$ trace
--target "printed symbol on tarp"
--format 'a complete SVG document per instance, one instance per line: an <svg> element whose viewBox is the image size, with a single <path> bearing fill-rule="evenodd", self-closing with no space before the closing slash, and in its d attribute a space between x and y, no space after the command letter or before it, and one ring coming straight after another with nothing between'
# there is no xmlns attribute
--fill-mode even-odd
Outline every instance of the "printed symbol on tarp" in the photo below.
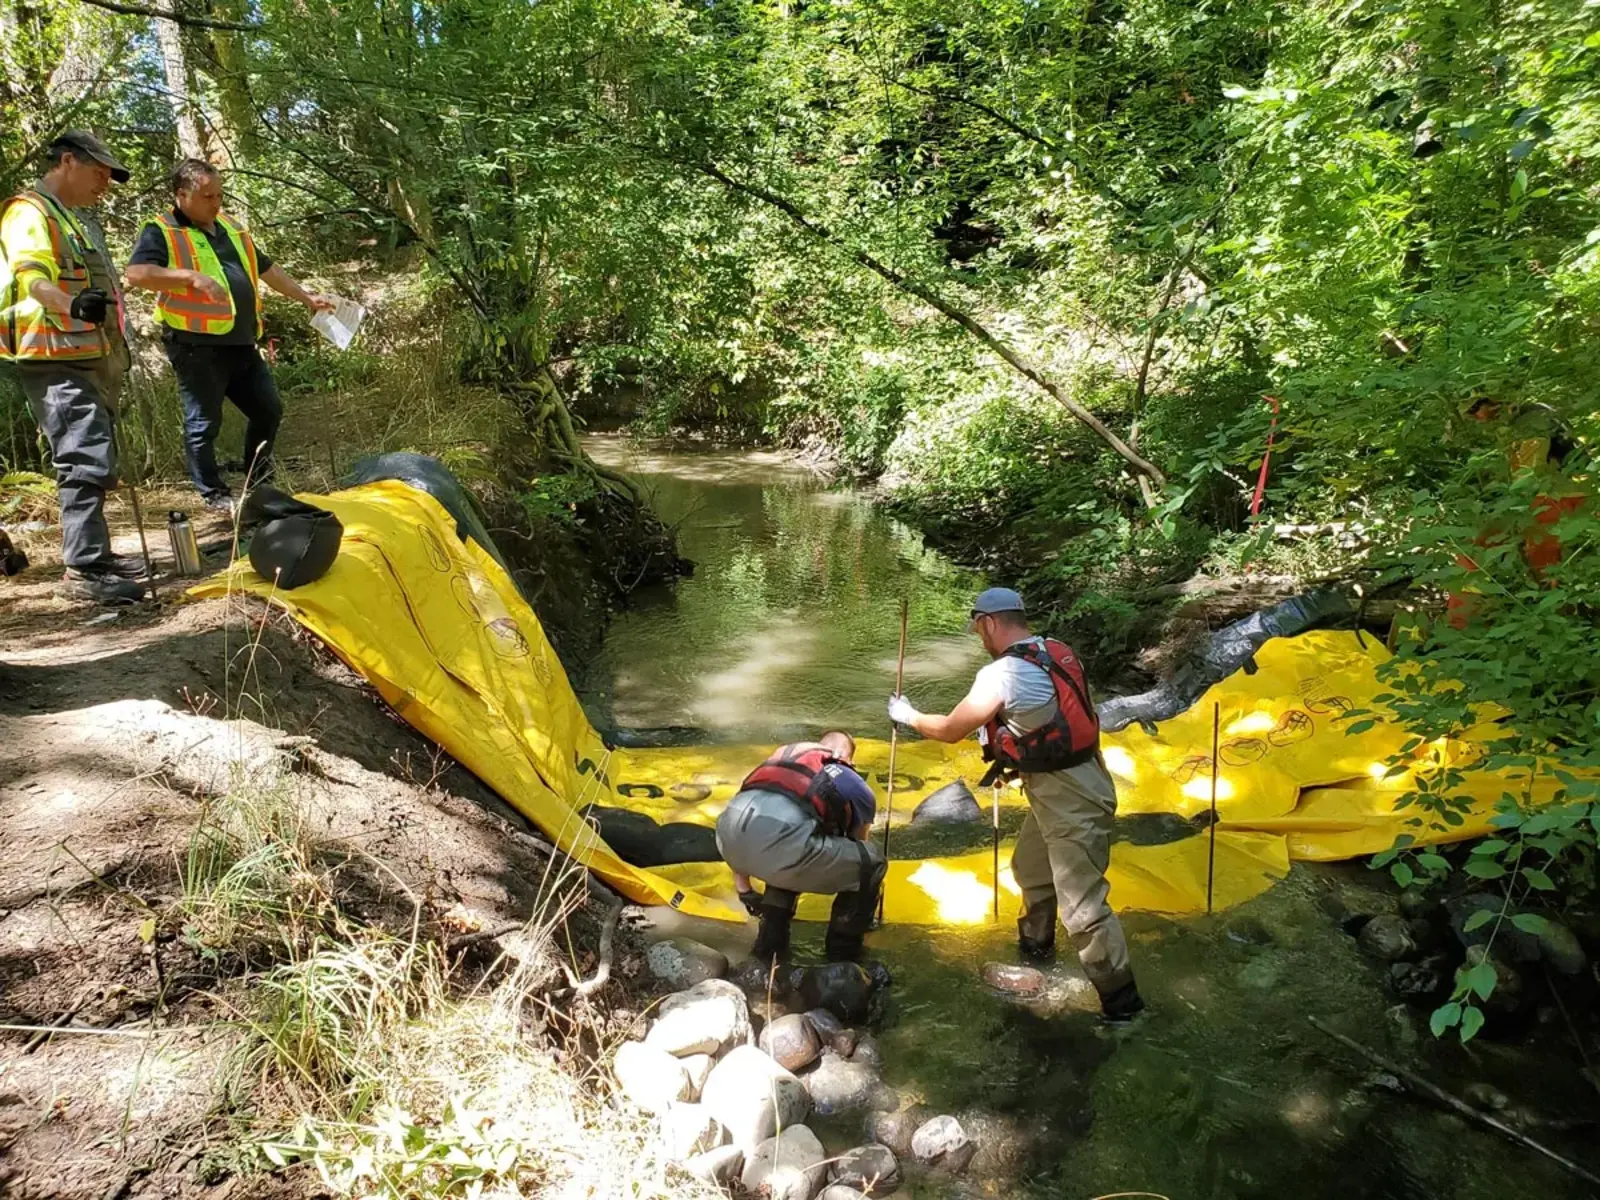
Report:
<svg viewBox="0 0 1600 1200"><path fill-rule="evenodd" d="M1338 695L1330 695L1317 699L1308 699L1306 703L1307 708L1310 712L1321 715L1338 715L1354 707L1354 703L1349 697Z"/></svg>
<svg viewBox="0 0 1600 1200"><path fill-rule="evenodd" d="M921 791L926 783L921 777L902 773L896 771L894 779L896 788L911 791ZM874 777L877 783L887 785L889 781L889 774L885 772L877 772Z"/></svg>
<svg viewBox="0 0 1600 1200"><path fill-rule="evenodd" d="M426 559L438 572L449 572L451 568L450 558L444 546L435 532L424 526L419 526L418 531Z"/></svg>
<svg viewBox="0 0 1600 1200"><path fill-rule="evenodd" d="M1172 771L1171 778L1181 786L1188 783L1198 776L1209 776L1212 771L1212 759L1208 756L1192 756L1185 759Z"/></svg>
<svg viewBox="0 0 1600 1200"><path fill-rule="evenodd" d="M1240 738L1224 742L1220 748L1220 756L1224 765L1233 766L1245 766L1259 761L1266 756L1270 749L1269 743L1259 738Z"/></svg>
<svg viewBox="0 0 1600 1200"><path fill-rule="evenodd" d="M488 623L486 628L490 636L490 643L496 654L506 658L527 657L531 652L531 647L513 620L508 616Z"/></svg>
<svg viewBox="0 0 1600 1200"><path fill-rule="evenodd" d="M612 786L608 775L602 768L598 767L592 759L575 754L576 764L576 769L579 775L594 774L601 783L608 788Z"/></svg>
<svg viewBox="0 0 1600 1200"><path fill-rule="evenodd" d="M620 783L616 789L617 793L626 798L633 798L638 795L650 799L661 799L665 794L664 790L657 785L650 783Z"/></svg>
<svg viewBox="0 0 1600 1200"><path fill-rule="evenodd" d="M697 803L705 801L711 797L713 790L710 785L703 783L692 783L680 782L672 785L670 791L674 799L684 803Z"/></svg>
<svg viewBox="0 0 1600 1200"><path fill-rule="evenodd" d="M1267 736L1272 746L1283 747L1310 739L1315 735L1316 726L1314 721L1308 713L1298 710L1288 710L1279 720L1276 726Z"/></svg>

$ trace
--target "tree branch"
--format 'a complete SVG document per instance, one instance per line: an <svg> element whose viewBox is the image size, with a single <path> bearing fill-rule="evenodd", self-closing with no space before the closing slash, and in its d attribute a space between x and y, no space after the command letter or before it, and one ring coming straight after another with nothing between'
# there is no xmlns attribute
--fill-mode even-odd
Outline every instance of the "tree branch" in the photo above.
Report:
<svg viewBox="0 0 1600 1200"><path fill-rule="evenodd" d="M1058 402L1113 449L1137 474L1147 477L1159 487L1165 487L1165 476L1156 466L1148 462L1050 378L1043 367L990 332L973 317L947 300L931 287L894 270L866 252L852 248L829 228L811 219L792 202L764 188L732 178L711 161L693 161L686 164L721 183L729 189L758 200L778 210L800 228L875 273L900 290L914 296L943 314Z"/></svg>
<svg viewBox="0 0 1600 1200"><path fill-rule="evenodd" d="M216 29L244 32L260 32L264 27L257 23L238 22L212 18L192 16L168 12L153 6L115 2L111 0L78 0L78 2L113 13L172 21L177 24L195 28Z"/></svg>

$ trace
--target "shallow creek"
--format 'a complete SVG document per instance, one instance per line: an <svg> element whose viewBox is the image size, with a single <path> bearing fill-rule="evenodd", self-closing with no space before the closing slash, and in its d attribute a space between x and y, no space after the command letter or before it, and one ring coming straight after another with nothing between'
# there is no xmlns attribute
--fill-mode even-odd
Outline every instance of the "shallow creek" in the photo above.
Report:
<svg viewBox="0 0 1600 1200"><path fill-rule="evenodd" d="M870 952L890 966L896 984L878 1037L888 1082L909 1099L961 1117L981 1149L965 1179L913 1175L898 1195L1092 1197L1132 1193L1181 1198L1581 1197L1590 1191L1551 1163L1390 1087L1379 1071L1308 1025L1310 1014L1458 1093L1470 1082L1489 1082L1533 1114L1568 1116L1594 1109L1554 1032L1538 1038L1554 1057L1544 1061L1523 1046L1482 1039L1467 1049L1431 1041L1426 1010L1397 1008L1382 988L1382 966L1364 957L1328 911L1332 895L1351 911L1384 912L1394 903L1373 873L1356 864L1304 869L1253 903L1212 917L1175 920L1134 912L1124 917L1149 1015L1131 1030L1107 1031L1069 1002L1027 1004L991 991L978 976L985 961L1014 962L1014 927L1003 924L964 930L884 927L869 938ZM771 741L832 725L885 737L884 703L893 681L899 598L911 601L906 688L922 708L948 707L962 695L983 652L964 630L965 612L982 579L947 562L857 492L830 487L776 453L686 451L598 436L587 440L593 455L642 479L696 567L694 575L645 596L612 624L601 653L577 686L598 726L697 726L720 738ZM663 932L684 933L740 957L754 928L688 920L663 909L653 920ZM859 1118L818 1128L830 1150L861 1141ZM1529 1131L1582 1160L1590 1137ZM800 928L798 955L820 956L820 929ZM1051 970L1059 985L1072 979L1071 951Z"/></svg>

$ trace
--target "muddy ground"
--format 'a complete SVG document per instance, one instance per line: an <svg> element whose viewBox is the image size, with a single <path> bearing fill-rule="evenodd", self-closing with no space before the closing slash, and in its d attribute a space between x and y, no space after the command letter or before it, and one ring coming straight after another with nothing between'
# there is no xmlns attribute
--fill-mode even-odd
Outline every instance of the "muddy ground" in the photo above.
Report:
<svg viewBox="0 0 1600 1200"><path fill-rule="evenodd" d="M0 1193L20 1199L297 1195L313 1180L232 1175L219 1085L234 1037L228 1022L230 989L246 986L251 963L214 961L173 928L186 852L205 806L232 788L289 794L314 819L319 843L347 856L372 917L419 918L442 936L507 925L529 916L551 869L548 848L505 803L384 708L352 673L292 623L251 601L181 602L173 585L159 609L143 605L114 616L56 596L54 569L41 568L0 588L0 1017Z"/></svg>

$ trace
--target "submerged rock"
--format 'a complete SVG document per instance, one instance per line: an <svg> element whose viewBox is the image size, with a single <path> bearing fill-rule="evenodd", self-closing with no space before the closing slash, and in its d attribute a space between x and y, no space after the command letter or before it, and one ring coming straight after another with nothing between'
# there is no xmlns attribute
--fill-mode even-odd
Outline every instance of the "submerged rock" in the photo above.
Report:
<svg viewBox="0 0 1600 1200"><path fill-rule="evenodd" d="M865 1021L870 1013L875 987L872 977L858 963L838 962L802 968L796 973L799 978L794 987L808 1009L824 1008L845 1022Z"/></svg>
<svg viewBox="0 0 1600 1200"><path fill-rule="evenodd" d="M821 1052L820 1042L815 1030L805 1016L798 1014L788 1014L771 1021L761 1032L758 1045L783 1067L791 1071L797 1071L815 1062Z"/></svg>
<svg viewBox="0 0 1600 1200"><path fill-rule="evenodd" d="M679 1059L664 1051L638 1042L625 1042L616 1052L613 1069L623 1093L639 1108L654 1114L666 1113L675 1103L688 1099L691 1084Z"/></svg>
<svg viewBox="0 0 1600 1200"><path fill-rule="evenodd" d="M1417 953L1417 944L1405 918L1395 915L1388 914L1375 917L1363 925L1357 936L1358 944L1368 954L1383 961L1394 962L1410 958Z"/></svg>
<svg viewBox="0 0 1600 1200"><path fill-rule="evenodd" d="M914 1132L911 1142L911 1150L918 1162L954 1173L965 1169L976 1150L974 1143L969 1139L958 1119L949 1115L940 1115L926 1122Z"/></svg>
<svg viewBox="0 0 1600 1200"><path fill-rule="evenodd" d="M825 1009L813 1009L805 1012L805 1017L824 1045L846 1059L854 1052L857 1044L857 1036L854 1030L846 1026L833 1014Z"/></svg>
<svg viewBox="0 0 1600 1200"><path fill-rule="evenodd" d="M1225 929L1226 936L1229 940L1239 944L1259 947L1272 945L1276 940L1266 925L1257 918L1242 915L1229 922Z"/></svg>
<svg viewBox="0 0 1600 1200"><path fill-rule="evenodd" d="M714 828L683 822L659 824L645 814L619 808L596 805L586 811L597 825L601 836L620 858L634 866L651 867L680 863L720 861L721 855L716 846Z"/></svg>
<svg viewBox="0 0 1600 1200"><path fill-rule="evenodd" d="M991 988L1017 996L1034 997L1042 995L1045 991L1047 983L1045 975L1036 968L990 961L981 968L981 978Z"/></svg>
<svg viewBox="0 0 1600 1200"><path fill-rule="evenodd" d="M887 1146L900 1158L911 1157L914 1135L927 1120L928 1114L922 1107L914 1105L910 1107L889 1112L873 1113L866 1122L867 1132L874 1142Z"/></svg>
<svg viewBox="0 0 1600 1200"><path fill-rule="evenodd" d="M874 1038L869 1035L860 1035L853 1053L849 1057L852 1062L865 1066L876 1072L882 1072L884 1065L882 1054Z"/></svg>
<svg viewBox="0 0 1600 1200"><path fill-rule="evenodd" d="M761 1050L750 1046L737 1046L713 1069L702 1092L701 1104L728 1130L732 1142L749 1152L771 1137L781 1128L787 1129L804 1121L810 1110L810 1096L802 1082Z"/></svg>
<svg viewBox="0 0 1600 1200"><path fill-rule="evenodd" d="M847 1061L830 1051L823 1054L815 1069L802 1077L816 1112L822 1115L834 1115L867 1110L885 1099L887 1091L874 1070L864 1064Z"/></svg>
<svg viewBox="0 0 1600 1200"><path fill-rule="evenodd" d="M646 952L646 964L653 975L673 989L683 989L711 979L719 979L727 973L729 964L727 958L721 952L688 938L669 938L651 945Z"/></svg>
<svg viewBox="0 0 1600 1200"><path fill-rule="evenodd" d="M1435 955L1418 963L1398 962L1391 964L1388 977L1389 987L1395 995L1404 999L1420 1003L1439 996L1448 988L1450 976L1447 960Z"/></svg>
<svg viewBox="0 0 1600 1200"><path fill-rule="evenodd" d="M959 779L930 793L914 810L911 821L911 825L936 824L961 824L982 822L985 818L985 812L963 780Z"/></svg>
<svg viewBox="0 0 1600 1200"><path fill-rule="evenodd" d="M901 1181L900 1169L896 1156L890 1147L879 1143L860 1146L847 1151L837 1159L830 1172L834 1182L877 1196L888 1195L897 1189Z"/></svg>
<svg viewBox="0 0 1600 1200"><path fill-rule="evenodd" d="M826 1178L825 1151L814 1133L804 1124L783 1129L781 1133L764 1141L747 1157L740 1181L742 1188L749 1194L776 1200L812 1200Z"/></svg>
<svg viewBox="0 0 1600 1200"><path fill-rule="evenodd" d="M1400 892L1397 902L1399 914L1409 920L1436 920L1443 916L1444 906L1438 897L1423 889L1414 887L1408 887Z"/></svg>
<svg viewBox="0 0 1600 1200"><path fill-rule="evenodd" d="M726 980L710 979L668 997L660 1005L658 1019L645 1038L646 1045L680 1057L701 1054L717 1055L737 1044L747 1041L750 1033L749 1009L743 993Z"/></svg>

